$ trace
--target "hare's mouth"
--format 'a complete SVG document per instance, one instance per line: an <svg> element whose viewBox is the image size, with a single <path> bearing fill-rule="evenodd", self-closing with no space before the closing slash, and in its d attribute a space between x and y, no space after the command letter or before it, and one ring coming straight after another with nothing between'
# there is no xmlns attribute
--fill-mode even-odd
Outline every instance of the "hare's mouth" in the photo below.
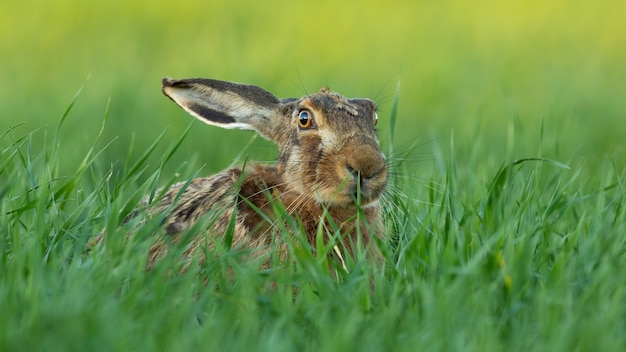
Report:
<svg viewBox="0 0 626 352"><path fill-rule="evenodd" d="M366 182L360 181L362 182L350 182L344 193L349 196L349 203L356 205L365 206L379 199L382 193L384 188L384 184L380 185L370 185Z"/></svg>
<svg viewBox="0 0 626 352"><path fill-rule="evenodd" d="M337 206L350 207L358 206L365 207L377 201L383 193L386 185L386 174L373 179L366 179L347 177L336 187L328 190L331 195L319 197L320 203Z"/></svg>
<svg viewBox="0 0 626 352"><path fill-rule="evenodd" d="M350 166L350 162L342 166L336 165L336 182L333 187L331 182L326 190L326 198L322 194L319 200L323 203L330 205L349 207L358 206L365 207L377 201L383 193L387 182L387 169L383 162L382 166L373 170L365 170L368 172L358 171Z"/></svg>

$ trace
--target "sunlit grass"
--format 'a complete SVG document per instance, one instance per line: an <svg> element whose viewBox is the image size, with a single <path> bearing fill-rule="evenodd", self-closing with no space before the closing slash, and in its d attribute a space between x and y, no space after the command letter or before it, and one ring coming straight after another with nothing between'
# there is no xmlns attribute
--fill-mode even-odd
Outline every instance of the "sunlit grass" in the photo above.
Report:
<svg viewBox="0 0 626 352"><path fill-rule="evenodd" d="M452 128L461 153L481 138L503 146L510 120L517 124L517 158L532 156L540 126L559 141L560 156L548 148L546 157L570 160L575 153L594 163L609 152L624 161L620 131L611 127L622 122L625 108L620 94L626 74L625 22L621 20L622 5L609 0L591 3L556 0L523 2L422 2L405 1L354 3L319 2L312 7L304 3L263 2L211 3L190 0L176 3L161 1L144 4L124 1L85 3L72 0L52 3L28 0L17 3L3 1L0 40L1 61L0 110L2 129L26 121L28 131L55 122L78 87L85 85L81 99L74 108L79 118L67 122L62 138L73 146L89 147L91 142L82 131L96 132L107 101L111 97L109 129L104 132L107 141L118 138L105 152L104 159L113 163L126 153L132 137L138 148L145 148L167 127L169 140L179 135L190 120L160 94L161 77L209 77L260 85L280 97L300 96L326 85L349 97L362 96L376 99L382 113L389 113L398 78L402 84L397 141L402 142L420 137L448 138ZM213 172L227 165L247 140L246 133L224 140L215 129L202 128L192 131L180 150L184 159L196 155ZM252 149L255 158L272 159L275 150L268 148ZM63 161L81 157L76 148L68 148ZM381 119L381 129L387 128L387 119ZM215 157L216 149L225 155L223 159ZM158 156L148 162L158 164Z"/></svg>

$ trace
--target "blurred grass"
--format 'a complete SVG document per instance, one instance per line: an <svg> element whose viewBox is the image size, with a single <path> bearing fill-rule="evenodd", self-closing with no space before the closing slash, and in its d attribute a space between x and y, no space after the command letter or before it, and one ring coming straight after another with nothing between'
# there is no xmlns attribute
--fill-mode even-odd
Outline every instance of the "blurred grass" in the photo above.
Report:
<svg viewBox="0 0 626 352"><path fill-rule="evenodd" d="M91 145L84 132L97 130L108 98L111 98L111 119L104 140L120 137L106 152L106 160L115 161L124 155L134 133L138 150L150 144L164 129L169 128L167 138L175 139L191 119L160 94L160 78L201 76L244 82L262 86L279 96L298 96L326 85L348 96L366 96L378 100L381 110L381 129L385 129L396 80L402 80L397 141L406 141L419 137L447 139L454 129L460 157L480 138L501 147L511 142L519 158L541 152L567 160L580 157L594 164L607 154L624 161L624 129L616 128L623 120L626 109L621 97L626 76L626 25L621 17L624 4L599 0L592 5L582 1L467 2L387 1L344 2L318 1L315 5L280 1L252 2L153 1L149 3L117 1L87 3L69 0L50 2L30 1L4 2L0 5L0 81L2 131L17 122L27 122L23 129L33 129L56 120L78 87L86 85L75 110L78 117L69 121L63 136L72 147L65 151L69 160L79 155L77 146ZM246 142L249 134L235 132L233 138L219 138L221 131L200 125L182 145L181 160L193 154L208 163L208 172L222 168ZM271 158L275 151L263 143L257 158ZM520 140L511 141L506 133L512 123ZM543 124L547 142L540 147L538 136ZM491 149L488 157L501 158L500 147Z"/></svg>
<svg viewBox="0 0 626 352"><path fill-rule="evenodd" d="M123 1L95 2L26 0L0 3L0 266L0 345L2 350L187 350L193 348L291 350L472 349L623 350L626 311L624 283L624 186L626 101L622 97L626 80L625 4L612 1L490 1L282 2ZM327 85L347 96L367 96L379 102L381 135L386 151L394 144L391 162L397 177L390 186L388 211L396 237L390 240L388 272L380 275L357 270L339 283L329 279L312 259L300 253L293 268L258 274L253 264L239 264L230 255L215 256L203 269L210 283L204 288L193 275L165 279L162 271L144 273L150 226L127 244L122 240L129 225L117 227L139 198L156 186L225 168L249 142L252 134L195 124L166 165L160 168L192 119L159 93L162 76L215 78L257 84L282 97L301 95ZM83 253L84 244L106 225L114 241L102 252ZM273 159L276 148L258 138L245 154L252 160ZM388 137L397 83L401 82L393 142ZM525 161L513 167L513 160L545 157L570 165L570 171L546 162ZM56 136L56 127L79 88L83 90ZM377 287L371 293L368 276L373 276ZM159 144L142 158L165 129ZM292 297L292 284L301 285L298 294ZM223 273L234 269L235 281Z"/></svg>

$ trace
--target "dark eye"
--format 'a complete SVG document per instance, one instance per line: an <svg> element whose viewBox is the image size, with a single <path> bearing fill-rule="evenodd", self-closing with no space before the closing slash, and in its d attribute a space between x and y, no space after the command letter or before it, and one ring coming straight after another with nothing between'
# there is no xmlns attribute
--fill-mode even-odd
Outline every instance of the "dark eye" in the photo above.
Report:
<svg viewBox="0 0 626 352"><path fill-rule="evenodd" d="M301 129L302 128L307 128L311 127L312 123L312 117L310 112L306 110L303 110L299 112L298 119L298 123Z"/></svg>
<svg viewBox="0 0 626 352"><path fill-rule="evenodd" d="M377 125L378 120L378 116L376 112L374 112L373 121L374 119L374 125Z"/></svg>

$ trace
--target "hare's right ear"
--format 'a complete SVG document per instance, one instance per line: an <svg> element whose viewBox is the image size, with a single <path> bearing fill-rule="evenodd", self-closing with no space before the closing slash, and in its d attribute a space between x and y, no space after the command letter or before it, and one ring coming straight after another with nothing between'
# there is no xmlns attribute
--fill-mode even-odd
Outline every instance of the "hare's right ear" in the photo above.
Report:
<svg viewBox="0 0 626 352"><path fill-rule="evenodd" d="M232 128L255 130L263 136L278 143L283 139L284 131L288 129L281 124L288 124L289 119L282 119L280 113L281 101L264 89L254 86L209 79L189 79L175 80L167 77L162 80L163 88L163 93L193 116L209 124L231 129Z"/></svg>

